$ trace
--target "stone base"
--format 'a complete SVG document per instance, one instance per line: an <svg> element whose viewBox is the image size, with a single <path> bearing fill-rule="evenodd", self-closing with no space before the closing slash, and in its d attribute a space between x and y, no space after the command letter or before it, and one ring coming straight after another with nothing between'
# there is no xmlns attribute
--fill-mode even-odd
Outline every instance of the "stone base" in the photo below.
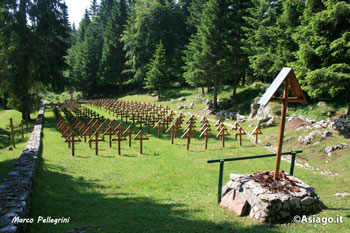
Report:
<svg viewBox="0 0 350 233"><path fill-rule="evenodd" d="M274 193L263 187L248 175L238 174L230 174L230 180L223 188L221 206L240 216L248 216L261 222L277 223L290 221L295 215L304 215L317 213L326 207L319 199L313 188L296 178L291 176L287 175L288 178L294 180L296 184L301 190L298 192L284 192Z"/></svg>

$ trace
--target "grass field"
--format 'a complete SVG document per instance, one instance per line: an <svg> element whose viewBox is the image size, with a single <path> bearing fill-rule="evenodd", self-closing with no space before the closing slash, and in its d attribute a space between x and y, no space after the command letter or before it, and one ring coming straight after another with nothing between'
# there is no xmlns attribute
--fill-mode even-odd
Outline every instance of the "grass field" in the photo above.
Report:
<svg viewBox="0 0 350 233"><path fill-rule="evenodd" d="M263 146L256 146L245 138L242 148L230 135L231 140L227 140L226 147L222 148L219 139L209 139L209 149L205 152L203 140L195 139L191 142L190 151L186 151L186 140L176 139L174 146L170 144L169 134L160 139L156 138L156 130L149 135L150 140L144 143L144 154L140 156L138 143L133 142L132 147L128 148L128 143L123 141L122 156L117 156L116 143L111 150L106 142L101 144L98 157L94 153L94 149L90 149L87 143L78 143L75 157L71 157L71 151L57 130L51 110L47 107L46 111L42 153L34 187L31 216L35 218L39 216L50 216L54 218L71 217L70 224L36 224L30 225L32 232L64 232L74 227L89 225L100 228L100 231L92 230L87 232L332 232L348 232L350 228L350 198L331 197L336 192L350 192L346 173L335 177L324 176L314 171L296 167L294 175L315 188L321 199L329 209L318 214L321 217L335 217L340 214L344 219L344 224L329 224L325 226L318 224L298 224L292 223L271 225L258 223L248 218L236 216L220 208L216 203L218 171L218 164L206 164L207 159L224 158L269 153ZM274 158L225 163L224 182L228 181L229 173L252 173L256 171L273 170ZM282 162L281 168L288 171L290 164ZM144 95L141 101L148 102ZM108 116L104 111L95 109ZM346 163L339 166L347 167Z"/></svg>
<svg viewBox="0 0 350 233"><path fill-rule="evenodd" d="M26 145L31 133L32 128L35 120L29 122L28 127L28 132L24 126L24 139L22 139L21 130L22 129L20 124L21 120L21 113L16 110L4 110L0 112L0 135L5 135L10 136L7 138L0 136L0 181L2 181L12 169L17 159L21 154ZM10 125L10 118L12 118L14 126L15 142L16 148L12 150L9 150L9 146L13 147L12 146L11 132ZM35 113L30 116L35 119Z"/></svg>

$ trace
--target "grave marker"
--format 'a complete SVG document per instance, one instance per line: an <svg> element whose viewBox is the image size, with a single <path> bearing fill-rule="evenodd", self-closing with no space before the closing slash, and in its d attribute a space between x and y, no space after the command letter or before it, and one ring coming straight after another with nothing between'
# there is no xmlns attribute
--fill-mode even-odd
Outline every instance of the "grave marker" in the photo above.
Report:
<svg viewBox="0 0 350 233"><path fill-rule="evenodd" d="M144 135L142 130L140 130L133 139L134 140L139 140L140 142L140 154L144 153L143 152L142 150L143 146L143 140L149 140L149 138L145 135Z"/></svg>

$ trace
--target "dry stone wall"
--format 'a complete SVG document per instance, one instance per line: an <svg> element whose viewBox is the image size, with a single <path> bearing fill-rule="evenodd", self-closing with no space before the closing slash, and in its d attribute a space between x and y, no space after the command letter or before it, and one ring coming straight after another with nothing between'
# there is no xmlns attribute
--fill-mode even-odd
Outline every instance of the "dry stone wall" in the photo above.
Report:
<svg viewBox="0 0 350 233"><path fill-rule="evenodd" d="M25 148L15 164L13 170L9 172L8 176L0 186L0 233L8 232L6 233L25 232L26 225L14 222L13 219L17 217L22 219L27 217L29 214L31 199L32 187L38 160L38 155L40 148L44 117L44 105L42 105L39 112L32 134Z"/></svg>

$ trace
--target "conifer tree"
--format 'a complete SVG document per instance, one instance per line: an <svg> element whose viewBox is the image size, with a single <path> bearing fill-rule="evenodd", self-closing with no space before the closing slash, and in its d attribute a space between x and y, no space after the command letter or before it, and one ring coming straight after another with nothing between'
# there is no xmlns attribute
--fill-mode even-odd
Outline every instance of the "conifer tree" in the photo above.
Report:
<svg viewBox="0 0 350 233"><path fill-rule="evenodd" d="M160 41L156 48L155 52L152 58L147 66L148 70L146 74L146 88L149 89L154 90L157 92L158 100L161 96L161 94L164 87L169 86L168 71L166 59L165 50L161 41Z"/></svg>
<svg viewBox="0 0 350 233"><path fill-rule="evenodd" d="M350 63L350 6L347 1L336 1L328 0L326 1L306 1L304 12L301 18L301 24L296 31L293 37L298 45L298 50L296 53L297 60L291 64L297 72L298 77L301 81L302 86L312 98L325 97L346 97L349 101L349 110L350 108Z"/></svg>
<svg viewBox="0 0 350 233"><path fill-rule="evenodd" d="M125 52L123 49L123 44L120 40L124 27L126 21L127 13L127 8L125 0L120 0L110 9L109 16L107 20L105 28L103 31L103 43L102 56L99 69L102 84L110 84L119 83L119 89L121 90L125 75L121 73L125 67Z"/></svg>

